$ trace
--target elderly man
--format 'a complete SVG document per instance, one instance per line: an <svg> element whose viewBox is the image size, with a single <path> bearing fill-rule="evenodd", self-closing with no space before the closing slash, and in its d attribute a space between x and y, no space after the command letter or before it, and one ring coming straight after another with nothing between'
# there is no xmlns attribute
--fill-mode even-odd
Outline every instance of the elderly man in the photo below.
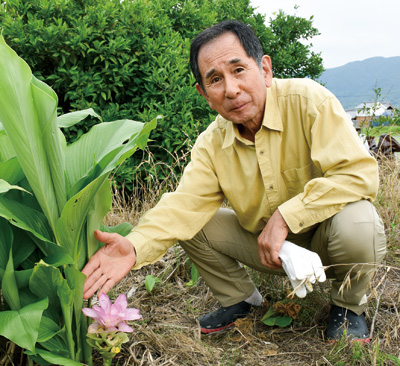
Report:
<svg viewBox="0 0 400 366"><path fill-rule="evenodd" d="M327 329L327 338L340 338L343 332L362 342L369 342L369 335L364 313L367 302L366 294L373 270L384 259L386 244L383 225L372 203L378 189L378 171L376 162L363 147L355 131L346 120L346 114L337 99L327 90L312 80L302 79L273 79L270 58L263 53L259 40L248 26L236 21L225 21L205 30L194 39L191 48L191 67L197 81L196 89L219 114L216 119L198 139L192 151L191 159L175 192L164 195L158 204L143 217L137 227L125 238L115 234L95 232L97 239L107 244L94 255L83 270L87 277L84 298L90 298L98 288L105 293L131 270L159 260L169 248L178 240L223 307L199 318L202 333L213 333L233 326L236 319L247 315L253 306L261 305L262 298L247 274L243 264L262 272L288 275L298 295L302 297L311 289L309 281L324 280L325 276L321 262L328 267L327 274L332 280L330 320ZM226 198L232 209L224 209L220 206Z"/></svg>

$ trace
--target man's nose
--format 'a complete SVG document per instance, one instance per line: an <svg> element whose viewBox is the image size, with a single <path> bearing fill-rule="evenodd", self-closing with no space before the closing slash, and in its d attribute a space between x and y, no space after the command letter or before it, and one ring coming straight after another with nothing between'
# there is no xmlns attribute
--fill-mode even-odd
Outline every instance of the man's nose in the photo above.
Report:
<svg viewBox="0 0 400 366"><path fill-rule="evenodd" d="M229 76L231 77L225 77L225 96L228 98L235 98L239 95L241 91L240 84L239 80L238 80L234 77Z"/></svg>

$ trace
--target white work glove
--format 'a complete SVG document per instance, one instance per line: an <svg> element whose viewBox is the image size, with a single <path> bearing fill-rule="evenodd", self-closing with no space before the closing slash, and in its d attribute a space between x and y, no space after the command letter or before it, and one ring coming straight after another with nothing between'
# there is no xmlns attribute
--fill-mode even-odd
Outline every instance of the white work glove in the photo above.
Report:
<svg viewBox="0 0 400 366"><path fill-rule="evenodd" d="M325 272L320 258L318 254L294 244L288 241L284 241L279 253L279 256L282 262L282 266L290 280L293 287L294 291L298 297L302 298L306 296L307 292L311 292L313 289L311 284L316 282L317 279L320 282L324 282L326 278Z"/></svg>

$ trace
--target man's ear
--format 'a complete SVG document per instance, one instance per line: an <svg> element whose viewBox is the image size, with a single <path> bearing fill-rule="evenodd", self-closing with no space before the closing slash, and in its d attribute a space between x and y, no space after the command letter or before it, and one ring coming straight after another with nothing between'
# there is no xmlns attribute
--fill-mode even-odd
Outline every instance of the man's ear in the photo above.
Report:
<svg viewBox="0 0 400 366"><path fill-rule="evenodd" d="M266 87L270 87L272 84L273 73L272 72L272 64L271 59L268 55L264 55L262 59L262 70L265 83Z"/></svg>
<svg viewBox="0 0 400 366"><path fill-rule="evenodd" d="M215 110L215 108L213 106L212 101L211 103L210 99L206 93L201 86L197 83L196 82L196 86L195 86L197 91L205 98L209 105L211 109Z"/></svg>

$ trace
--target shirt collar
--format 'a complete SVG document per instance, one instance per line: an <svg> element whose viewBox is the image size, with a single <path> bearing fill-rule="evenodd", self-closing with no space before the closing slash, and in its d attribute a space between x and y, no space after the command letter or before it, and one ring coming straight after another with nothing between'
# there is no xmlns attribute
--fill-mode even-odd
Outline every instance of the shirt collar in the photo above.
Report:
<svg viewBox="0 0 400 366"><path fill-rule="evenodd" d="M267 92L266 105L263 119L262 126L266 128L278 131L283 131L283 125L280 113L278 106L278 102L276 92L276 80L273 78L273 82L270 88L267 88ZM238 140L247 144L247 140L243 139L240 135L237 126L230 122L226 120L226 133L222 147L222 149L230 146L237 140ZM221 116L218 117L225 121Z"/></svg>

